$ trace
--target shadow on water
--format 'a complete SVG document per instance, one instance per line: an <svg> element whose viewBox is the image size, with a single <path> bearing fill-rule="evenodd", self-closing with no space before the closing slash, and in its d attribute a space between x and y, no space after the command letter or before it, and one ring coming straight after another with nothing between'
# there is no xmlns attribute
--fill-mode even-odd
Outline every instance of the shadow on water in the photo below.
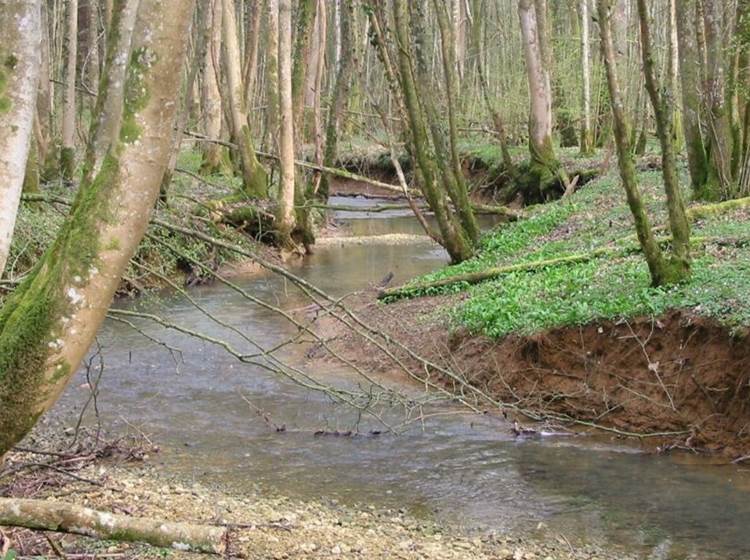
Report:
<svg viewBox="0 0 750 560"><path fill-rule="evenodd" d="M475 528L534 531L541 522L547 530L571 539L593 539L618 543L649 558L750 558L750 477L737 468L677 463L674 458L646 456L633 449L582 438L515 441L503 421L491 416L448 415L431 418L423 425L397 437L315 437L314 430L349 430L356 423L353 412L334 405L325 395L309 392L258 367L242 365L217 348L140 322L141 328L183 350L177 357L122 324L108 323L100 334L106 361L99 402L105 421L122 430L123 418L150 433L165 447L160 459L169 468L207 482L217 482L238 490L258 488L296 497L371 503L381 507L406 508L419 515L434 515L447 522ZM441 250L428 243L396 246L373 245L321 249L303 263L297 272L330 293L340 296L378 281L389 272L395 272L394 283L438 267L448 260ZM288 337L295 329L276 314L251 305L240 296L219 284L194 289L192 295L218 317L250 334L258 343L268 347ZM182 325L229 341L245 352L252 347L212 322L179 297L165 294L119 305L159 313ZM244 280L240 283L255 295L289 310L308 303L293 286L271 275ZM406 217L379 214L368 217L345 216L355 229L376 221L369 231L400 232ZM352 387L357 381L331 364L311 364L317 378ZM79 379L71 385L57 410L67 410L87 397ZM248 399L288 429L284 434L269 428L244 399ZM376 425L366 421L359 426L364 434ZM290 349L290 358L300 358L301 349Z"/></svg>

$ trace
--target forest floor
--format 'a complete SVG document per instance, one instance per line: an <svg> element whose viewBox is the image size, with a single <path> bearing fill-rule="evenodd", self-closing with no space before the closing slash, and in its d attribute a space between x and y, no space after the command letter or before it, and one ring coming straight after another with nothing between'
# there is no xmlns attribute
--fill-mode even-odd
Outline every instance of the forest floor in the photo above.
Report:
<svg viewBox="0 0 750 560"><path fill-rule="evenodd" d="M721 213L694 210L692 278L686 283L668 288L651 288L647 266L637 247L630 214L615 170L583 187L566 200L526 208L523 220L499 226L485 235L475 258L413 280L387 298L374 291L360 295L359 311L370 322L427 359L450 369L463 380L502 404L522 422L542 418L587 429L597 427L617 437L633 437L660 451L679 449L720 453L733 461L750 455L750 350L747 339L750 326L750 208L744 207ZM642 166L638 179L655 226L665 233L666 216L660 171ZM395 369L380 351L351 333L338 332L337 348L349 351L349 357L370 368ZM461 281L438 287L424 287L425 283L447 281L452 277L501 268L497 275L478 284ZM414 366L421 366L396 347L393 353ZM455 388L457 382L442 376L445 383ZM503 266L522 266L503 272Z"/></svg>
<svg viewBox="0 0 750 560"><path fill-rule="evenodd" d="M170 473L158 464L158 451L151 442L142 439L118 440L92 447L84 435L72 449L59 427L47 426L28 438L25 444L36 448L63 454L53 457L25 452L11 453L5 464L6 470L16 471L12 478L4 478L0 469L0 496L33 498L88 507L98 511L157 520L230 527L227 558L245 558L262 560L339 558L343 559L528 560L629 560L636 557L619 550L592 544L579 544L561 534L552 534L541 527L531 527L521 534L470 533L442 526L428 519L412 517L403 510L378 509L369 505L346 506L335 500L313 502L260 493L242 494L219 487L212 487ZM4 545L17 553L20 559L33 557L139 559L171 558L175 560L208 557L198 554L156 548L134 543L94 540L82 537L21 529L0 529L0 552ZM49 468L38 468L41 463L50 464Z"/></svg>

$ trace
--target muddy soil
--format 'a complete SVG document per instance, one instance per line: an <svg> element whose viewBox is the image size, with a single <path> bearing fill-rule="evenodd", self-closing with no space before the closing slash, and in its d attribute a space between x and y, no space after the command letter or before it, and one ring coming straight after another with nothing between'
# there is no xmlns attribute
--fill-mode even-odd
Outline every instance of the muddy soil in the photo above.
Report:
<svg viewBox="0 0 750 560"><path fill-rule="evenodd" d="M747 333L733 334L726 328L705 319L676 311L659 318L642 317L629 321L604 321L584 326L554 329L531 336L510 336L497 340L449 327L448 310L465 295L422 298L385 305L375 302L375 292L368 292L358 301L359 315L432 362L446 366L499 401L514 404L509 413L523 422L530 418L518 409L559 421L570 418L574 430L588 430L595 424L614 437L632 437L651 450L663 452L678 449L718 454L733 461L750 455L750 347ZM379 349L330 323L323 330L334 334L336 347L346 352L361 365L382 370L398 370ZM404 361L416 367L415 361L394 347L393 351ZM446 385L455 385L455 381L443 380Z"/></svg>

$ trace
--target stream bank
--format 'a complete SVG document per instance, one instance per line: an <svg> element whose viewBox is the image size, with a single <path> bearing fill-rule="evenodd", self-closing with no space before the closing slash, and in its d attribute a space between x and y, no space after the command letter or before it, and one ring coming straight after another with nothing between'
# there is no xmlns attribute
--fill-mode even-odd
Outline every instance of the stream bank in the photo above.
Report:
<svg viewBox="0 0 750 560"><path fill-rule="evenodd" d="M253 491L240 494L217 485L207 485L170 472L159 465L159 455L152 450L135 463L110 459L86 462L83 468L72 471L79 480L68 477L51 478L44 472L19 477L13 486L18 489L42 487L33 493L36 498L75 504L101 511L151 519L230 527L227 558L244 558L262 560L310 559L330 558L337 559L517 560L627 560L637 558L617 550L607 550L594 544L574 545L564 534L544 535L543 527L530 528L528 533L509 534L462 532L423 518L415 518L403 509L389 509L366 504L353 507L334 499L302 500ZM93 540L71 535L42 534L22 529L4 529L0 536L22 557L51 556L134 559L170 558L179 560L203 557L199 554L159 549L138 544ZM12 466L35 458L27 454L17 453L10 456L8 464Z"/></svg>
<svg viewBox="0 0 750 560"><path fill-rule="evenodd" d="M747 346L750 327L750 213L745 202L727 204L726 212L691 205L694 243L691 280L677 286L651 288L647 267L634 242L631 218L618 180L611 174L591 183L568 199L526 209L525 219L498 227L485 236L474 259L420 276L395 289L390 287L362 296L359 311L378 327L431 362L454 370L467 383L514 410L521 422L540 418L585 429L595 426L617 436L635 437L651 450L714 453L741 463L750 455L750 353ZM657 228L664 229L666 220L660 174L648 169L638 174L644 198ZM381 354L343 330L337 343L366 367L384 367ZM419 369L410 356L393 347L399 357ZM442 375L444 381L453 390L457 382ZM441 375L434 367L426 375Z"/></svg>

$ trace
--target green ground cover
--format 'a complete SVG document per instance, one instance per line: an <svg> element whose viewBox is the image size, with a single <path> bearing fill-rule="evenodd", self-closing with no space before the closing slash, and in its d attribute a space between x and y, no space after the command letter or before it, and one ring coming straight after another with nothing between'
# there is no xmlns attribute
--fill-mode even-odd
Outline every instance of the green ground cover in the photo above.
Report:
<svg viewBox="0 0 750 560"><path fill-rule="evenodd" d="M511 333L528 334L555 327L585 324L600 319L615 319L646 315L657 316L671 309L683 309L714 319L738 331L750 325L750 211L741 209L695 221L692 233L697 242L693 250L693 273L689 282L668 288L652 288L645 260L636 250L631 218L617 174L613 172L587 185L568 199L529 208L527 219L500 226L483 237L478 255L469 261L442 269L414 280L411 285L495 267L552 259L612 247L611 254L582 262L548 266L538 270L513 272L473 286L463 283L417 291L412 295L430 295L449 292L466 292L466 297L452 309L455 326L462 325L475 332L497 337ZM654 224L663 227L666 220L660 171L639 172L639 181Z"/></svg>

